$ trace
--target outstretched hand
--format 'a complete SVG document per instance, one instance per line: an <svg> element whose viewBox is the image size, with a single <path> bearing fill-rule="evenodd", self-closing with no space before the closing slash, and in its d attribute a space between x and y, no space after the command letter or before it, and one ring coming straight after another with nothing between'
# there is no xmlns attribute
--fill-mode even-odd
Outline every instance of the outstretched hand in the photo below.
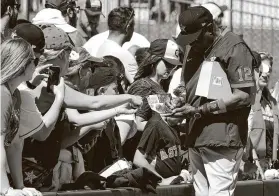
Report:
<svg viewBox="0 0 279 196"><path fill-rule="evenodd" d="M133 114L137 112L137 109L133 107L132 107L130 103L125 103L127 104L124 104L120 106L115 108L117 113L117 115L124 114Z"/></svg>
<svg viewBox="0 0 279 196"><path fill-rule="evenodd" d="M32 76L32 79L29 81L32 85L37 86L41 83L41 81L45 79L46 78L48 78L48 75L44 73L48 67L49 69L49 67L53 65L51 64L47 64L42 66L36 67L36 68Z"/></svg>
<svg viewBox="0 0 279 196"><path fill-rule="evenodd" d="M135 108L139 108L143 103L143 101L141 96L131 95L130 94L131 98L130 103L131 107Z"/></svg>
<svg viewBox="0 0 279 196"><path fill-rule="evenodd" d="M169 116L179 118L189 118L193 117L196 113L196 108L190 105L190 104L186 104L181 107L176 108L172 110L172 113L164 115L165 116Z"/></svg>
<svg viewBox="0 0 279 196"><path fill-rule="evenodd" d="M64 99L65 91L65 85L64 78L61 77L58 85L53 85L51 86L52 90L55 95L56 96L62 99Z"/></svg>

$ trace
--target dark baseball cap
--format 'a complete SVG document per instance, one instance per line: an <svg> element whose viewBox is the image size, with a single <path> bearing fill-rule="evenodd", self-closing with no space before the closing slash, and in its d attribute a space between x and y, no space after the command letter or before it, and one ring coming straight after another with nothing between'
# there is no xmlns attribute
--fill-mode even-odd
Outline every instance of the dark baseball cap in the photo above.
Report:
<svg viewBox="0 0 279 196"><path fill-rule="evenodd" d="M43 31L40 28L33 24L29 23L21 23L23 24L18 24L12 31L12 38L19 37L23 38L25 40L32 45L33 48L35 52L38 51L39 51L45 47L45 40Z"/></svg>
<svg viewBox="0 0 279 196"><path fill-rule="evenodd" d="M63 11L67 10L67 8L71 5L72 1L70 0L46 0L45 6L46 5L47 5L54 9L59 9L57 10Z"/></svg>
<svg viewBox="0 0 279 196"><path fill-rule="evenodd" d="M172 65L178 66L176 65L182 65L182 63L180 61L180 51L181 51L179 47L174 41L166 39L158 39L152 42L151 42L150 46L149 51L151 55L155 55L159 57L161 57L166 61Z"/></svg>
<svg viewBox="0 0 279 196"><path fill-rule="evenodd" d="M102 2L99 0L86 0L85 5L85 12L89 15L102 15L104 16L102 12Z"/></svg>
<svg viewBox="0 0 279 196"><path fill-rule="evenodd" d="M197 6L193 7L190 7L179 15L179 25L181 29L181 31L176 40L177 43L184 48L185 48L186 45L190 44L196 40L200 35L204 27L213 22L213 18L211 13L205 8L201 6Z"/></svg>

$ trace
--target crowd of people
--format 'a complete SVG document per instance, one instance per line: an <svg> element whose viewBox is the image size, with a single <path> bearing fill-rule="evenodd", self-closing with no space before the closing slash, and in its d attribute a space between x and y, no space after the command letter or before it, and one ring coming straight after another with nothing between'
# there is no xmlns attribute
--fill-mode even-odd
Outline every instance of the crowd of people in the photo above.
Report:
<svg viewBox="0 0 279 196"><path fill-rule="evenodd" d="M272 90L268 86L273 64L273 58L269 53L256 51L249 47L242 37L230 31L222 25L224 7L213 3L188 8L178 16L179 26L176 39L157 39L150 42L142 35L135 32L134 8L128 7L116 7L107 16L108 31L98 33L97 28L102 12L102 4L100 0L46 0L45 8L39 11L31 21L18 19L20 4L18 0L1 0L1 150L1 195L10 196L40 196L44 192L86 189L100 189L131 186L154 192L157 185L165 185L193 183L196 196L219 195L233 195L238 180L279 178L278 145L279 127L279 81ZM213 81L208 90L226 86L231 93L225 96L217 97L216 91L207 97L198 94L202 72L212 64L224 73L224 77L212 72ZM161 100L168 112L159 112L150 106L149 99L151 95L170 98Z"/></svg>

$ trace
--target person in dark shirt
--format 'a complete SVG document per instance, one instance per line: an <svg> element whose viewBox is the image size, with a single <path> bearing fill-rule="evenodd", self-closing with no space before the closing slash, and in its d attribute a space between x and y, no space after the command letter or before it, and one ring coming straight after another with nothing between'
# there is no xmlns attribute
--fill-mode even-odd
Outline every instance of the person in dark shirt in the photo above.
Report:
<svg viewBox="0 0 279 196"><path fill-rule="evenodd" d="M176 177L180 174L183 167L182 162L182 156L181 145L178 132L176 126L182 122L183 118L166 118L157 113L155 113L151 118L146 125L140 141L137 148L134 158L134 164L140 167L144 167L155 173L155 174L163 179L162 182L164 184L168 184ZM192 178L188 174L187 178Z"/></svg>
<svg viewBox="0 0 279 196"><path fill-rule="evenodd" d="M129 94L138 95L143 97L143 104L136 114L136 118L137 126L139 131L143 131L145 126L147 122L152 116L152 111L147 102L146 96L154 94L165 94L165 92L160 84L161 80L166 79L169 77L176 66L181 65L180 57L179 54L180 50L177 44L170 40L164 39L157 39L151 43L149 50L145 52L146 54L143 60L139 66L138 71L135 77L135 81L130 87L128 91Z"/></svg>
<svg viewBox="0 0 279 196"><path fill-rule="evenodd" d="M91 145L89 149L84 149L84 155L87 169L95 172L99 172L107 166L111 165L115 161L122 158L122 149L119 128L114 118L106 120L106 126L98 135L94 134L90 136L86 136L78 142L84 147ZM114 95L119 94L120 83L119 82L120 78L119 77L120 73L117 68L110 66L112 67L97 67L94 72L90 80L89 88L94 89L94 95Z"/></svg>
<svg viewBox="0 0 279 196"><path fill-rule="evenodd" d="M231 87L232 95L228 100L213 100L195 95L201 69L200 64L192 65L199 69L189 77L186 66L184 74L184 80L188 76L190 79L186 85L186 104L182 107L173 110L174 116L183 116L189 119L189 129L186 144L189 148L189 155L191 167L194 177L194 186L196 195L233 195L236 186L237 176L244 148L246 144L248 127L247 120L250 111L251 97L250 89L254 86L253 67L255 63L255 59L250 49L241 37L225 29L219 28L213 21L212 16L208 10L200 6L189 8L180 15L179 19L179 23L182 30L180 36L184 36L184 44L190 44L192 48L191 50L202 51L204 55L200 57L204 60L215 59L221 66L226 74Z"/></svg>

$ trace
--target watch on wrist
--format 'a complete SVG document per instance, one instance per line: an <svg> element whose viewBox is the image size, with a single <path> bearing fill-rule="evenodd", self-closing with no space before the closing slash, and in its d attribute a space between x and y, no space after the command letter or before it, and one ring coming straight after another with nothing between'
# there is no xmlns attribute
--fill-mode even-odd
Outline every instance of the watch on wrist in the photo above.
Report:
<svg viewBox="0 0 279 196"><path fill-rule="evenodd" d="M197 107L194 113L193 117L196 119L197 119L201 118L202 114L201 116L202 112L202 111L200 107Z"/></svg>

